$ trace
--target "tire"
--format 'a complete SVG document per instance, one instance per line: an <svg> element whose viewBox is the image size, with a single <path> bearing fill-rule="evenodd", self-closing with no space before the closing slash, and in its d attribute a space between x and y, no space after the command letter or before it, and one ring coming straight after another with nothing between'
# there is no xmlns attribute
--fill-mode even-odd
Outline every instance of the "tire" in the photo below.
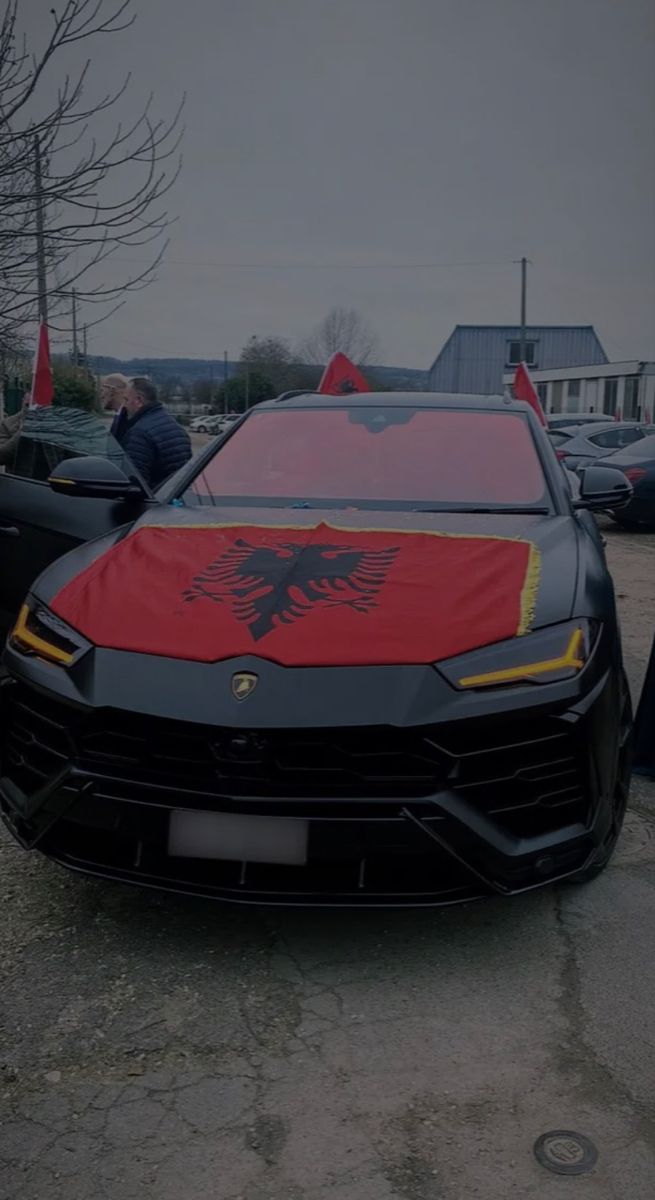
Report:
<svg viewBox="0 0 655 1200"><path fill-rule="evenodd" d="M627 531L637 532L641 529L639 522L624 516L619 513L612 513L610 514L613 521L623 529Z"/></svg>
<svg viewBox="0 0 655 1200"><path fill-rule="evenodd" d="M207 433L207 429L205 425L201 425L197 427L197 432L202 433Z"/></svg>
<svg viewBox="0 0 655 1200"><path fill-rule="evenodd" d="M621 737L620 741L614 794L612 806L612 822L603 844L599 847L593 860L585 867L565 880L566 884L579 885L589 883L598 877L607 867L616 849L622 828L628 804L632 764L633 720L632 706L627 678L623 671L622 680L623 697Z"/></svg>

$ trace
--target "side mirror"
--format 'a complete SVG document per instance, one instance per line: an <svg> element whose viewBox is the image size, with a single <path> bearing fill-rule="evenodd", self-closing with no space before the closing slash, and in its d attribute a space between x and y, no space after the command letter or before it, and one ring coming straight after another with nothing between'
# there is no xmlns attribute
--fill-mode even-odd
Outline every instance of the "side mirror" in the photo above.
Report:
<svg viewBox="0 0 655 1200"><path fill-rule="evenodd" d="M82 497L112 499L118 501L132 499L146 499L147 494L141 484L135 479L131 479L114 463L102 457L88 456L64 460L54 469L48 480L49 485L55 493Z"/></svg>
<svg viewBox="0 0 655 1200"><path fill-rule="evenodd" d="M590 465L580 470L579 475L581 483L579 496L573 500L574 508L595 511L613 510L621 508L629 503L633 495L633 486L620 469L614 467Z"/></svg>

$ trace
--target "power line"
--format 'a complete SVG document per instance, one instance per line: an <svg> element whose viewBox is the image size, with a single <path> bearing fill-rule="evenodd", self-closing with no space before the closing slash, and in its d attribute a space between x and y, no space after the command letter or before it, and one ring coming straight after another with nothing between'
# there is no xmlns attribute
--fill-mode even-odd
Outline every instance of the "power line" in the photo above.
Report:
<svg viewBox="0 0 655 1200"><path fill-rule="evenodd" d="M483 261L428 262L422 263L349 263L345 264L323 263L214 262L207 260L193 260L165 259L158 268L173 266L206 267L224 270L288 270L311 271L323 270L346 271L429 270L462 268L505 267L513 265L513 260ZM113 261L136 264L146 262L144 259L120 258L112 256Z"/></svg>

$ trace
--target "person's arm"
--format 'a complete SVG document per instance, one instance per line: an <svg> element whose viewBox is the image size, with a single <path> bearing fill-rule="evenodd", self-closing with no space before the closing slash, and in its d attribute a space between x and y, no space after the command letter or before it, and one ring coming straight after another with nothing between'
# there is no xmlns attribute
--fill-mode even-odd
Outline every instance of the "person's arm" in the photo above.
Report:
<svg viewBox="0 0 655 1200"><path fill-rule="evenodd" d="M7 439L19 433L21 426L23 415L23 411L17 413L12 415L6 415L0 422L0 439Z"/></svg>
<svg viewBox="0 0 655 1200"><path fill-rule="evenodd" d="M150 487L155 471L157 452L154 442L145 431L141 431L137 428L132 431L130 436L123 448L128 458L146 483Z"/></svg>

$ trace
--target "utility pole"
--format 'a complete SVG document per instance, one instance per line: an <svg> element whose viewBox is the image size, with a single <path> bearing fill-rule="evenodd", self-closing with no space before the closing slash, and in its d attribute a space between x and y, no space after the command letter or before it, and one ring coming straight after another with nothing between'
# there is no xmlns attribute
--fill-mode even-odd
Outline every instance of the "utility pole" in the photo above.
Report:
<svg viewBox="0 0 655 1200"><path fill-rule="evenodd" d="M36 238L37 244L36 252L37 264L38 308L40 322L47 324L48 314L47 279L45 245L45 224L41 152L39 136L34 134L34 162Z"/></svg>
<svg viewBox="0 0 655 1200"><path fill-rule="evenodd" d="M526 357L526 317L527 295L527 268L528 262L527 258L522 257L520 261L521 265L521 315L520 319L521 323L520 342L520 361L524 364Z"/></svg>
<svg viewBox="0 0 655 1200"><path fill-rule="evenodd" d="M76 290L72 288L72 329L73 351L73 362L76 369L79 365L78 333L77 328L77 303Z"/></svg>

